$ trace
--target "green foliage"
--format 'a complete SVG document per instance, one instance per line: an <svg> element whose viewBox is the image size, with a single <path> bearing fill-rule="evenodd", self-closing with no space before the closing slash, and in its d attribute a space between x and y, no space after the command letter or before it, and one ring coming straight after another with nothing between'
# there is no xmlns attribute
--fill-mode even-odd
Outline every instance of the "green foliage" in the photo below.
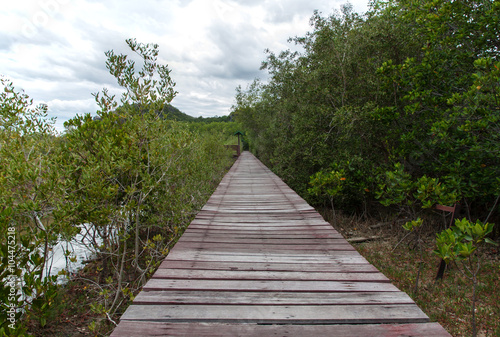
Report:
<svg viewBox="0 0 500 337"><path fill-rule="evenodd" d="M436 239L437 249L433 252L448 263L452 261L462 261L470 258L482 243L497 244L487 237L493 230L494 225L489 223L484 224L478 220L474 223L472 223L466 219L459 220L457 219L454 226L439 233Z"/></svg>
<svg viewBox="0 0 500 337"><path fill-rule="evenodd" d="M12 83L1 77L2 89L0 95L0 156L1 160L0 171L0 235L7 240L1 240L0 289L0 313L1 329L10 335L23 335L25 330L20 320L22 310L30 309L42 325L46 320L45 314L48 310L56 293L56 275L49 276L45 271L51 248L59 236L70 235L74 229L63 225L53 219L55 212L65 195L60 183L62 178L57 155L53 120L47 118L47 106L33 107L33 103L25 93L16 91ZM12 328L13 321L6 318L15 313L15 329Z"/></svg>
<svg viewBox="0 0 500 337"><path fill-rule="evenodd" d="M304 49L299 52L288 50L277 53L269 52L261 67L269 72L270 79L267 84L256 80L244 90L238 86L232 116L243 124L248 136L251 150L301 195L315 202L322 202L320 197L311 198L308 192L310 176L329 169L344 170L347 183L335 197L336 203L346 210L362 211L358 205L363 204L363 212L378 199L385 205L414 213L422 208L429 209L436 203L451 204L459 200L467 213L474 217L499 216L497 203L492 203L500 194L499 106L499 38L500 34L499 5L496 1L471 2L439 0L430 2L404 0L396 2L375 1L365 17L354 13L349 5L343 6L341 12L323 18L317 11L311 18L311 31L304 36L289 39Z"/></svg>
<svg viewBox="0 0 500 337"><path fill-rule="evenodd" d="M167 65L161 65L156 62L159 52L157 44L147 44L139 43L134 39L127 39L126 42L130 49L138 55L143 61L143 65L140 71L135 71L135 62L128 59L126 55L116 55L113 50L105 52L107 58L106 66L111 74L116 78L119 85L125 90L121 98L122 105L138 105L139 110L147 106L150 110L159 111L163 109L165 103L169 103L178 93L173 89L175 84L169 75L171 71ZM111 108L115 108L117 104L112 97L110 97L105 90L102 94L95 94L95 98L100 107L103 112L111 111ZM155 78L156 74L160 79Z"/></svg>
<svg viewBox="0 0 500 337"><path fill-rule="evenodd" d="M306 197L310 175L332 167L345 171L347 186L336 198L341 205L354 208L361 203L366 204L367 196L375 191L374 171L380 166L384 166L388 155L388 146L379 139L386 132L380 122L372 117L372 113L377 103L387 100L379 91L380 85L376 75L376 70L382 60L413 51L410 44L398 42L405 37L402 32L396 32L385 16L370 15L369 23L352 11L352 6L345 5L341 12L324 19L318 12L311 19L312 31L305 36L291 39L305 49L303 54L287 51L277 54L270 53L263 66L270 74L272 79L268 85L255 80L245 92L238 88L233 113L237 121L241 121L247 131L251 150L256 154L298 192ZM372 41L380 41L391 48L382 49Z"/></svg>
<svg viewBox="0 0 500 337"><path fill-rule="evenodd" d="M412 198L411 192L414 186L413 182L411 180L411 175L405 172L403 167L400 163L396 163L394 171L385 171L385 180L379 186L380 191L377 196L377 197L382 199L381 202L384 206L388 206L392 204L405 204L411 206L414 202Z"/></svg>
<svg viewBox="0 0 500 337"><path fill-rule="evenodd" d="M413 220L409 222L406 222L403 226L404 229L410 232L412 232L421 227L423 223L423 220L420 218L416 219L418 220Z"/></svg>
<svg viewBox="0 0 500 337"><path fill-rule="evenodd" d="M487 89L484 94L477 94L482 84L477 81L478 77L491 76L487 81L494 87L494 74L491 60L498 59L498 48L494 47L498 42L498 4L492 1L478 3L441 1L425 2L403 1L398 6L403 10L402 23L414 27L416 33L425 38L419 57L411 57L400 63L386 61L379 70L387 91L397 87L395 104L378 109L378 115L393 133L391 140L394 144L394 156L407 160L409 172L414 176L424 175L441 177L454 182L458 199L466 199L484 202L484 195L498 195L498 183L495 178L499 172L489 164L497 166L499 157L493 154L497 149L491 146L497 136L498 105L495 107L495 92Z"/></svg>
<svg viewBox="0 0 500 337"><path fill-rule="evenodd" d="M377 197L384 206L399 205L405 209L413 218L421 208L428 209L437 204L450 205L456 203L458 198L455 187L451 183L447 185L442 183L438 178L430 178L425 175L414 181L409 173L405 171L403 165L396 163L393 171L386 171L378 186Z"/></svg>
<svg viewBox="0 0 500 337"><path fill-rule="evenodd" d="M430 178L424 175L417 180L416 185L416 192L414 195L421 203L423 208L432 208L436 204L450 205L455 204L458 200L458 196L453 188L447 187L440 182L438 178Z"/></svg>
<svg viewBox="0 0 500 337"><path fill-rule="evenodd" d="M122 286L128 268L136 276L131 286L138 288L144 283L145 275L150 275L169 248L167 243L182 231L182 227L200 205L220 173L229 163L229 156L223 146L222 132L210 134L192 131L201 127L162 118L162 111L175 95L169 68L156 64L159 46L138 43L134 40L127 40L130 49L140 55L144 62L141 70L136 72L134 62L128 61L126 55L117 55L112 51L107 52L107 68L125 90L119 109L113 110L109 109L119 105L105 90L95 96L100 108L97 119L88 115L76 117L65 124L68 130L63 143L66 150L66 164L73 176L66 182L69 189L75 191L69 198L72 205L79 205L76 211L66 220L78 224L88 223L104 238L102 243L96 243L94 248L103 259L102 279L107 279L109 274L117 276L114 292L106 294L104 302L95 307L103 314L114 315L122 298L128 295ZM150 234L165 233L164 242L152 245ZM125 261L132 255L131 265L125 266ZM113 265L118 267L113 271L108 269ZM209 129L209 123L202 126ZM130 242L133 248L129 251Z"/></svg>
<svg viewBox="0 0 500 337"><path fill-rule="evenodd" d="M323 193L330 197L334 197L342 191L343 187L343 183L346 179L344 176L344 172L340 171L334 171L326 172L320 171L313 175L309 183L312 187L307 191L310 193L317 196L323 194Z"/></svg>

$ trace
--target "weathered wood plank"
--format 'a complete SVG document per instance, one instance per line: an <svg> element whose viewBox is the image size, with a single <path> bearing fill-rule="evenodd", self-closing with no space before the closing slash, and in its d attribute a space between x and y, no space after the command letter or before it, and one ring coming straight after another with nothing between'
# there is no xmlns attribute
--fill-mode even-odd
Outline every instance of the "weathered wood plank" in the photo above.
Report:
<svg viewBox="0 0 500 337"><path fill-rule="evenodd" d="M375 273L379 272L375 267L367 262L364 264L333 264L329 263L325 264L320 263L314 264L292 263L277 263L255 262L244 262L222 261L180 260L166 259L159 267L159 269L183 269L187 268L201 270L224 270L257 271L296 271L298 270L304 272L334 272Z"/></svg>
<svg viewBox="0 0 500 337"><path fill-rule="evenodd" d="M346 324L393 323L424 323L429 322L429 318L414 304L408 305L404 304L392 305L383 305L324 305L320 306L308 305L288 305L284 306L268 305L264 306L260 305L249 306L227 305L136 305L130 306L123 316L122 320L172 321L181 322L199 321L208 322L241 323L255 323L280 324L293 322L295 324Z"/></svg>
<svg viewBox="0 0 500 337"><path fill-rule="evenodd" d="M313 264L318 263L336 263L363 264L367 263L366 259L355 252L343 251L335 251L335 255L319 252L315 254L310 253L293 255L289 254L283 254L264 252L260 254L257 252L247 253L229 252L207 251L199 250L201 251L185 250L180 248L178 249L173 249L170 253L172 259L188 261L191 260L214 261L251 262L284 263L309 263Z"/></svg>
<svg viewBox="0 0 500 337"><path fill-rule="evenodd" d="M257 230L261 229L270 230L278 230L292 232L298 230L324 230L331 231L331 226L327 224L322 224L318 222L317 224L308 224L304 223L300 224L292 224L285 222L281 224L274 222L261 224L249 223L228 223L212 221L210 224L195 224L191 223L188 230L197 229L224 230Z"/></svg>
<svg viewBox="0 0 500 337"><path fill-rule="evenodd" d="M347 292L396 292L400 290L390 283L384 282L363 282L341 281L315 281L261 280L213 280L207 279L203 280L189 279L184 279L180 280L174 279L165 279L151 278L142 289L149 291L152 290L186 290L227 291L273 292L317 292L324 293Z"/></svg>
<svg viewBox="0 0 500 337"><path fill-rule="evenodd" d="M327 246L346 245L353 246L344 240L346 239L336 238L331 239L329 238L303 239L296 237L292 239L270 238L261 237L257 239L251 239L231 236L223 235L216 236L216 235L207 236L201 235L196 236L194 235L183 235L178 242L188 242L219 243L246 244L270 244L293 245L301 244L304 245L323 245Z"/></svg>
<svg viewBox="0 0 500 337"><path fill-rule="evenodd" d="M342 305L405 304L414 304L413 300L406 294L402 292L387 292L329 293L326 297L324 293L310 292L280 292L272 294L264 292L199 291L153 290L143 291L134 299L134 304L182 304L187 305L198 304L211 305L220 304L243 305L253 306L254 305Z"/></svg>
<svg viewBox="0 0 500 337"><path fill-rule="evenodd" d="M259 233L260 235L264 235L267 233L272 235L281 234L296 234L294 235L301 234L306 237L310 234L319 233L331 233L328 227L318 228L309 228L306 226L299 227L295 227L292 229L280 227L272 227L268 228L256 227L242 227L231 229L227 226L217 228L204 226L194 226L188 230L191 231L198 231L206 233L232 233L236 234L241 233Z"/></svg>
<svg viewBox="0 0 500 337"><path fill-rule="evenodd" d="M197 232L191 231L186 231L182 236L191 237L205 237L209 238L218 237L231 237L243 239L245 238L252 239L263 239L261 238L277 239L281 238L286 239L299 239L305 236L305 233L290 233L284 234L279 232L271 233L260 233L256 232L240 233L236 233L226 232L222 233L218 232L205 232L201 231ZM335 239L339 238L338 234L332 233L308 233L306 237L308 239Z"/></svg>
<svg viewBox="0 0 500 337"><path fill-rule="evenodd" d="M225 251L249 252L260 251L267 251L281 253L288 253L295 254L300 251L313 252L321 251L326 252L349 251L355 252L355 248L347 244L339 244L330 246L314 244L307 245L293 244L295 245L287 244L243 243L230 243L218 242L214 243L206 242L183 242L177 243L178 249L206 250L216 250L220 252Z"/></svg>
<svg viewBox="0 0 500 337"><path fill-rule="evenodd" d="M330 225L324 222L324 220L309 219L299 220L287 220L275 219L267 222L263 220L257 222L254 217L242 218L238 218L238 221L232 222L227 222L224 217L218 218L215 217L211 219L206 219L196 218L191 222L190 226L199 225L211 225L215 226L220 225L229 225L233 228L237 228L239 226L254 226L263 228L269 226L282 226L286 228L290 228L294 226L315 225L327 226L331 230L335 231ZM244 222L239 221L244 218Z"/></svg>
<svg viewBox="0 0 500 337"><path fill-rule="evenodd" d="M390 282L388 278L381 273L320 273L296 271L291 272L289 271L280 272L272 271L248 271L220 270L172 269L160 269L154 274L153 278L160 279L186 279L193 280L197 279L208 280L275 280L298 281L339 281L362 282Z"/></svg>
<svg viewBox="0 0 500 337"><path fill-rule="evenodd" d="M111 337L122 337L139 336L146 337L169 336L193 336L216 337L228 337L243 336L252 337L275 336L303 337L310 336L332 336L355 337L365 336L376 337L399 337L403 336L422 337L452 337L437 323L405 324L377 324L355 325L274 325L244 324L202 323L173 323L157 322L123 321L112 333Z"/></svg>

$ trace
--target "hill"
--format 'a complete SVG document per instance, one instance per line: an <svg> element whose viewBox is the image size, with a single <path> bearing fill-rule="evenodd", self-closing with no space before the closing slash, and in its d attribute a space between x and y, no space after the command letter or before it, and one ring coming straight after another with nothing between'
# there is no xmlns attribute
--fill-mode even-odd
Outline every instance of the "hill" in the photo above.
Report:
<svg viewBox="0 0 500 337"><path fill-rule="evenodd" d="M231 116L224 116L218 117L220 116L210 117L194 117L187 114L181 111L177 108L169 104L163 109L162 114L164 118L177 121L192 122L202 122L206 123L217 122L227 122L231 121Z"/></svg>

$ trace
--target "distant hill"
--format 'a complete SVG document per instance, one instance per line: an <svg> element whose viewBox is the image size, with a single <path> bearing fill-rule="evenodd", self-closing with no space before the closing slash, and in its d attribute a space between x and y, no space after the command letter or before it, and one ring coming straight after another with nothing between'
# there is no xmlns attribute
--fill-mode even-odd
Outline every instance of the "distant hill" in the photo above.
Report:
<svg viewBox="0 0 500 337"><path fill-rule="evenodd" d="M184 113L175 107L169 104L163 109L162 114L164 118L177 121L190 122L202 122L206 123L217 122L227 122L231 121L230 116L224 116L218 117L220 116L210 117L194 117Z"/></svg>

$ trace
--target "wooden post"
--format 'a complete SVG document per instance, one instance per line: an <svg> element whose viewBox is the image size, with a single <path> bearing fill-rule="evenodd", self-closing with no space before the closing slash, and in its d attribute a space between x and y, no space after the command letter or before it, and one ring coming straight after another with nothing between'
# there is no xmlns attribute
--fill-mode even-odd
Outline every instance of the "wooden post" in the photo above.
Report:
<svg viewBox="0 0 500 337"><path fill-rule="evenodd" d="M238 131L233 135L237 135L238 139L237 155L240 156L241 152L240 137L244 134L240 131Z"/></svg>
<svg viewBox="0 0 500 337"><path fill-rule="evenodd" d="M238 134L238 147L237 152L238 156L239 156L241 152L240 141L240 134Z"/></svg>

